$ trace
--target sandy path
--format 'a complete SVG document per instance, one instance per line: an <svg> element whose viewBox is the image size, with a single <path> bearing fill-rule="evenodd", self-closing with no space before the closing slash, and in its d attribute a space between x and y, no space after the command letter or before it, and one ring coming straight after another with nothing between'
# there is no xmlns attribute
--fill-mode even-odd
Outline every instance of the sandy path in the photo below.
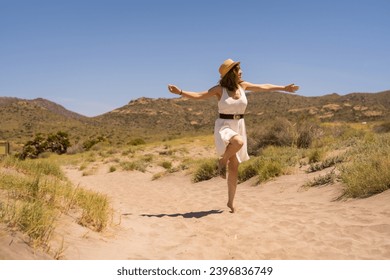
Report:
<svg viewBox="0 0 390 280"><path fill-rule="evenodd" d="M390 259L390 191L363 200L333 201L339 192L340 186L336 185L302 190L301 186L309 179L319 174L299 174L284 176L260 186L253 187L253 180L239 185L236 198L237 213L231 214L226 207L227 195L225 181L218 178L195 184L191 183L190 177L182 173L171 174L158 180L152 181L152 174L137 172L117 172L109 173L103 171L91 176L84 176L76 169L69 168L64 171L74 184L107 194L115 210L113 225L103 233L98 234L76 225L65 217L63 222L58 227L54 242L64 241L63 259Z"/></svg>

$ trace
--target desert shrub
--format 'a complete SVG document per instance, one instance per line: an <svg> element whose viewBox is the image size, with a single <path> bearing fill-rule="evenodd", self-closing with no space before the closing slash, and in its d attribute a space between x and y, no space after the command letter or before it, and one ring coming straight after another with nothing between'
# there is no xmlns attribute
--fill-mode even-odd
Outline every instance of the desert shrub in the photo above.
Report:
<svg viewBox="0 0 390 280"><path fill-rule="evenodd" d="M148 161L143 159L139 159L139 160L132 161L128 161L122 162L120 164L121 168L125 171L132 171L136 170L142 172L146 172L147 167L149 163Z"/></svg>
<svg viewBox="0 0 390 280"><path fill-rule="evenodd" d="M292 123L287 120L288 119L277 118L271 125L268 129L262 140L261 139L262 146L266 146L270 145L277 146L291 146L293 142L294 138L294 129Z"/></svg>
<svg viewBox="0 0 390 280"><path fill-rule="evenodd" d="M367 197L384 191L390 188L390 135L386 134L381 135L376 135L372 138L367 138L361 141L354 147L349 154L349 158L354 161L346 163L342 166L340 176L342 181L345 185L344 192L344 196L349 197L358 198Z"/></svg>
<svg viewBox="0 0 390 280"><path fill-rule="evenodd" d="M126 150L122 151L122 155L125 156L127 156L135 154L136 150L132 147L128 148Z"/></svg>
<svg viewBox="0 0 390 280"><path fill-rule="evenodd" d="M262 151L262 156L269 158L278 160L283 163L287 166L294 166L299 163L299 160L302 159L304 154L305 150L294 148L296 147L275 147L271 146L269 147L268 147Z"/></svg>
<svg viewBox="0 0 390 280"><path fill-rule="evenodd" d="M259 157L257 157L249 160L240 164L239 166L238 175L238 182L241 183L248 180L257 175L260 168L261 160Z"/></svg>
<svg viewBox="0 0 390 280"><path fill-rule="evenodd" d="M8 157L0 160L0 168L6 168L13 172L0 172L0 190L4 190L7 194L7 200L3 204L0 200L0 221L25 233L30 237L32 242L37 245L46 244L54 228L57 217L71 209L75 209L77 213L82 213L78 221L84 225L95 230L101 230L106 226L110 216L110 212L107 198L100 194L78 188L74 188L62 173L61 169L56 163L46 159L30 160L20 160L12 157Z"/></svg>
<svg viewBox="0 0 390 280"><path fill-rule="evenodd" d="M253 131L249 134L248 141L248 153L251 155L258 155L260 149L270 145L277 146L291 146L294 141L294 133L295 135L293 124L286 119L282 118L277 118L277 119L263 127L258 127Z"/></svg>
<svg viewBox="0 0 390 280"><path fill-rule="evenodd" d="M34 139L29 141L24 145L23 150L19 157L22 159L29 158L37 158L39 154L44 152L45 150L46 152L46 141L43 135L38 133Z"/></svg>
<svg viewBox="0 0 390 280"><path fill-rule="evenodd" d="M322 129L318 120L313 118L303 117L299 119L298 119L295 125L296 133L296 140L295 138L296 143L295 143L298 148L310 148L315 140L317 139L324 134L323 129Z"/></svg>
<svg viewBox="0 0 390 280"><path fill-rule="evenodd" d="M47 141L47 145L46 150L55 153L59 154L63 154L67 152L67 148L71 145L70 144L69 138L67 133L59 131L55 134L49 134L46 140Z"/></svg>
<svg viewBox="0 0 390 280"><path fill-rule="evenodd" d="M84 151L83 146L81 143L76 143L78 144L73 145L69 147L68 146L67 153L67 154L72 155L80 153Z"/></svg>
<svg viewBox="0 0 390 280"><path fill-rule="evenodd" d="M13 169L24 174L33 176L35 177L40 175L44 175L51 176L64 180L65 176L61 169L59 165L52 161L45 159L41 159L33 160L29 159L25 160L20 160L15 157L8 156L2 159L0 165L7 168Z"/></svg>
<svg viewBox="0 0 390 280"><path fill-rule="evenodd" d="M310 147L313 140L313 137L311 132L309 131L311 130L304 130L300 132L297 138L297 147L300 148L308 148Z"/></svg>
<svg viewBox="0 0 390 280"><path fill-rule="evenodd" d="M272 178L277 177L283 174L284 170L284 167L282 162L281 161L268 158L265 158L261 163L259 168L258 173L257 183L259 184L268 180Z"/></svg>
<svg viewBox="0 0 390 280"><path fill-rule="evenodd" d="M363 138L367 135L367 131L366 131L362 129L358 129L349 124L344 124L340 125L337 125L332 128L332 135L333 137L341 140L342 141L350 143L349 145L353 145L357 142L356 141Z"/></svg>
<svg viewBox="0 0 390 280"><path fill-rule="evenodd" d="M332 171L324 175L316 177L312 180L303 185L304 188L308 188L313 187L322 186L335 183L336 178L336 174L333 169Z"/></svg>
<svg viewBox="0 0 390 280"><path fill-rule="evenodd" d="M337 156L326 158L324 161L320 162L311 163L308 170L308 173L312 172L316 172L333 166L339 163L341 163L345 160L344 155L340 155L342 156Z"/></svg>
<svg viewBox="0 0 390 280"><path fill-rule="evenodd" d="M294 166L299 163L299 161L302 157L302 152L298 149L291 147L278 147L270 146L264 149L263 149L260 156L254 157L244 163L240 164L239 169L239 173L238 178L240 183L245 181L253 177L257 176L257 183L264 182L272 178L285 174L289 172L289 168Z"/></svg>
<svg viewBox="0 0 390 280"><path fill-rule="evenodd" d="M261 137L261 133L260 130L255 130L257 131L250 132L248 133L247 142L247 150L249 155L252 156L257 156L259 153L261 149L258 138L259 139Z"/></svg>
<svg viewBox="0 0 390 280"><path fill-rule="evenodd" d="M81 216L77 221L82 225L88 227L96 231L102 231L106 227L109 220L109 205L108 200L106 196L101 194L82 189L79 189L75 195L75 200L77 204L82 208L82 212Z"/></svg>
<svg viewBox="0 0 390 280"><path fill-rule="evenodd" d="M315 163L321 161L324 155L324 151L319 149L314 149L310 151L308 156L309 160L310 165L311 163Z"/></svg>
<svg viewBox="0 0 390 280"><path fill-rule="evenodd" d="M85 140L82 144L82 146L85 151L89 151L91 148L97 144L105 141L105 138L102 136L100 136L96 138L92 138Z"/></svg>
<svg viewBox="0 0 390 280"><path fill-rule="evenodd" d="M172 162L168 161L163 161L161 164L162 167L169 170L170 169L172 168Z"/></svg>
<svg viewBox="0 0 390 280"><path fill-rule="evenodd" d="M316 139L323 133L317 121L308 119L298 120L295 124L284 118L278 118L263 126L255 128L252 132L248 133L248 153L251 155L258 155L261 149L268 146L290 147L295 146L299 148L309 148Z"/></svg>
<svg viewBox="0 0 390 280"><path fill-rule="evenodd" d="M154 157L154 155L152 154L146 154L142 156L141 159L141 160L146 162L149 163L153 161Z"/></svg>
<svg viewBox="0 0 390 280"><path fill-rule="evenodd" d="M41 154L45 152L51 152L59 154L63 154L66 153L67 149L70 145L67 133L59 131L57 134L49 134L46 139L42 134L37 134L33 140L29 141L25 144L21 153L19 156L20 159L32 158L32 159L36 158Z"/></svg>
<svg viewBox="0 0 390 280"><path fill-rule="evenodd" d="M374 132L379 133L389 133L390 131L390 121L386 121L388 122L385 122L381 124L377 125L373 128Z"/></svg>
<svg viewBox="0 0 390 280"><path fill-rule="evenodd" d="M157 180L163 177L166 173L167 172L157 172L159 173L155 173L152 177L153 182L155 180Z"/></svg>
<svg viewBox="0 0 390 280"><path fill-rule="evenodd" d="M45 244L49 239L54 229L53 224L55 220L55 215L53 214L53 210L47 207L39 200L29 202L29 201L23 203L16 215L16 223L21 231L25 232L35 243L40 244Z"/></svg>
<svg viewBox="0 0 390 280"><path fill-rule="evenodd" d="M195 170L192 176L192 181L196 183L197 182L208 180L214 177L218 176L217 167L217 159L213 158L208 158L210 159L204 159L199 161Z"/></svg>
<svg viewBox="0 0 390 280"><path fill-rule="evenodd" d="M137 138L133 139L129 141L129 145L134 146L142 145L146 144L145 140L144 140L141 138Z"/></svg>

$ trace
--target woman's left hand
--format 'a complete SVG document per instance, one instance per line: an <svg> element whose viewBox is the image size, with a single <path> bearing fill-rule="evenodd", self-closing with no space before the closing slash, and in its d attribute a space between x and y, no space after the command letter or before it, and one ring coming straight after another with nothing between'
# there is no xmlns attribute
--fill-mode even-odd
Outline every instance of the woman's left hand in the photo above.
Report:
<svg viewBox="0 0 390 280"><path fill-rule="evenodd" d="M284 90L288 92L295 93L295 90L296 92L299 88L300 87L294 84L290 84L286 86L285 86Z"/></svg>
<svg viewBox="0 0 390 280"><path fill-rule="evenodd" d="M169 84L168 86L168 90L172 93L176 94L180 94L181 92L181 91L177 86Z"/></svg>

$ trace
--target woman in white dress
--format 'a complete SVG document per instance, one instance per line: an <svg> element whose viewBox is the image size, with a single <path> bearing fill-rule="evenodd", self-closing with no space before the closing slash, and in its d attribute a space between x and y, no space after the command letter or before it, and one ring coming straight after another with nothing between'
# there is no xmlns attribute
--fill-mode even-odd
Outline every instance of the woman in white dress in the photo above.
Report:
<svg viewBox="0 0 390 280"><path fill-rule="evenodd" d="M292 83L286 86L281 86L270 84L255 84L241 80L242 72L240 66L240 62L236 62L231 59L226 59L219 69L221 79L218 85L211 88L207 91L198 92L184 91L173 85L168 85L168 88L171 93L178 94L185 97L193 99L206 99L215 96L218 100L218 104L219 118L215 121L214 135L217 152L219 157L218 168L220 176L226 180L226 165L228 169L227 183L228 187L228 201L227 205L233 214L235 209L233 204L237 186L238 178L238 167L240 163L249 159L247 151L247 139L244 119L244 115L247 104L246 91L266 92L267 91L284 91L293 93L300 88Z"/></svg>

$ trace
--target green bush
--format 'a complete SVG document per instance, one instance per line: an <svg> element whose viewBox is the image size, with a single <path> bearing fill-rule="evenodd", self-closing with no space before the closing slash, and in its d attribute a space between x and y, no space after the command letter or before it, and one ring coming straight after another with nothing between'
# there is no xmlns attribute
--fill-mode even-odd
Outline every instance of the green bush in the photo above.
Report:
<svg viewBox="0 0 390 280"><path fill-rule="evenodd" d="M239 166L238 175L238 182L241 183L246 181L258 175L258 173L260 169L261 161L262 163L261 158L257 157L253 158L249 160L240 164Z"/></svg>
<svg viewBox="0 0 390 280"><path fill-rule="evenodd" d="M36 200L31 202L24 202L20 210L17 214L16 219L19 228L35 241L39 244L45 244L49 239L54 229L53 224L55 220L55 215L53 210L46 206L39 200Z"/></svg>
<svg viewBox="0 0 390 280"><path fill-rule="evenodd" d="M270 146L286 147L309 148L317 137L322 131L317 121L308 119L300 120L295 124L284 118L278 118L263 126L259 126L248 132L248 153L251 155L259 155L261 149Z"/></svg>
<svg viewBox="0 0 390 280"><path fill-rule="evenodd" d="M142 139L140 138L134 138L136 139L132 139L129 143L129 145L134 146L143 145L147 143Z"/></svg>
<svg viewBox="0 0 390 280"><path fill-rule="evenodd" d="M239 168L238 179L240 183L245 181L253 177L258 176L257 184L263 182L271 178L279 176L288 172L288 168L294 166L298 164L299 160L302 156L302 151L296 148L288 147L275 147L271 146L262 150L262 154L260 156L251 158L250 160L240 164Z"/></svg>
<svg viewBox="0 0 390 280"><path fill-rule="evenodd" d="M291 122L286 119L282 118L277 118L277 119L263 126L256 127L253 131L249 133L248 142L248 153L255 156L259 154L261 149L271 145L276 146L291 146L294 141L294 128Z"/></svg>
<svg viewBox="0 0 390 280"><path fill-rule="evenodd" d="M277 177L281 175L283 175L284 169L282 162L275 160L269 159L269 158L264 160L260 166L260 168L258 171L258 178L257 182L260 183L264 182L272 178Z"/></svg>
<svg viewBox="0 0 390 280"><path fill-rule="evenodd" d="M146 172L147 166L148 166L148 162L144 160L140 159L140 160L133 161L129 162L130 161L122 162L121 161L120 165L124 171L132 171L136 170L142 172Z"/></svg>
<svg viewBox="0 0 390 280"><path fill-rule="evenodd" d="M9 226L22 231L28 235L34 245L46 245L54 229L56 220L62 213L66 213L71 209L75 210L75 213L82 213L78 219L79 223L98 231L102 230L106 225L110 217L110 211L107 197L88 190L73 187L63 174L60 167L53 162L46 159L28 160L20 160L13 157L7 157L0 160L0 169L5 168L14 172L0 172L0 190L5 193L7 199L0 202L0 222L4 223Z"/></svg>
<svg viewBox="0 0 390 280"><path fill-rule="evenodd" d="M217 163L217 159L211 158L209 159L205 159L200 161L197 166L193 174L192 181L194 182L198 182L208 180L214 177L218 176Z"/></svg>
<svg viewBox="0 0 390 280"><path fill-rule="evenodd" d="M310 165L312 163L316 163L322 160L323 156L324 156L324 152L323 150L315 149L310 151L308 156Z"/></svg>
<svg viewBox="0 0 390 280"><path fill-rule="evenodd" d="M102 136L100 136L96 138L91 138L83 142L82 146L85 151L89 151L91 148L97 144L105 141L105 138Z"/></svg>
<svg viewBox="0 0 390 280"><path fill-rule="evenodd" d="M70 145L68 134L60 131L55 134L49 134L46 139L42 134L37 134L33 140L27 142L24 146L22 152L19 156L20 159L32 158L33 159L37 158L41 154L45 152L51 152L59 154L64 154L67 150Z"/></svg>
<svg viewBox="0 0 390 280"><path fill-rule="evenodd" d="M168 170L172 168L172 162L168 161L165 161L161 163L161 166L166 169Z"/></svg>
<svg viewBox="0 0 390 280"><path fill-rule="evenodd" d="M311 163L308 170L308 173L315 172L331 167L339 163L341 163L345 160L343 155L339 156L336 156L328 158L321 162Z"/></svg>
<svg viewBox="0 0 390 280"><path fill-rule="evenodd" d="M389 133L390 131L390 121L386 121L388 122L385 122L381 124L375 126L374 128L374 132L379 133Z"/></svg>
<svg viewBox="0 0 390 280"><path fill-rule="evenodd" d="M333 184L335 181L337 176L336 175L333 169L332 171L324 175L316 177L312 180L303 185L304 188L307 188L321 186L329 184Z"/></svg>
<svg viewBox="0 0 390 280"><path fill-rule="evenodd" d="M348 157L354 161L345 163L341 169L340 177L345 185L344 194L345 197L362 198L367 197L384 191L390 189L390 134L384 134L380 135L377 135L372 138L366 138L353 148Z"/></svg>
<svg viewBox="0 0 390 280"><path fill-rule="evenodd" d="M107 226L109 219L109 215L110 210L107 196L99 193L94 193L87 190L80 189L76 192L75 199L77 204L82 208L82 212L81 216L77 222L82 225L90 228L94 230L99 232L103 230Z"/></svg>

